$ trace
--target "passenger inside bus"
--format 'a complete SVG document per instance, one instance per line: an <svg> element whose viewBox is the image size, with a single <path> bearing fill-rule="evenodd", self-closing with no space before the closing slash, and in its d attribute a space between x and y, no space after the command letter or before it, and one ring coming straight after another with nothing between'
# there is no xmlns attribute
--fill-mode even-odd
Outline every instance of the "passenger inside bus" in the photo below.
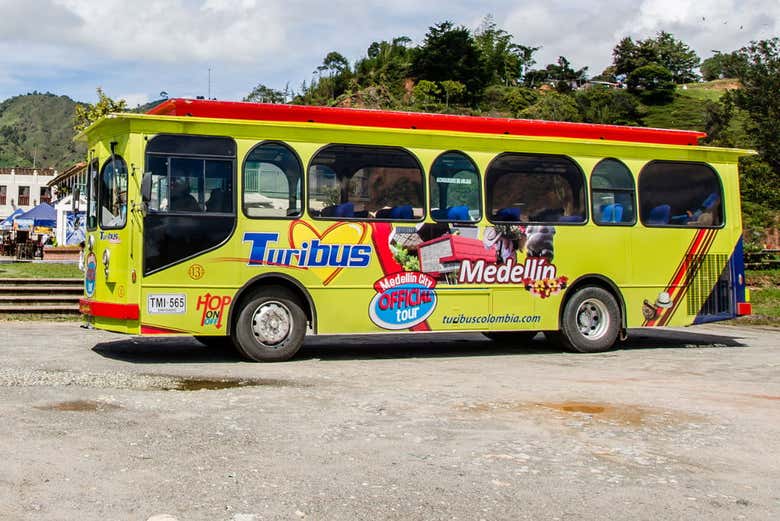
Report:
<svg viewBox="0 0 780 521"><path fill-rule="evenodd" d="M171 196L170 211L199 211L200 209L199 205L196 199L191 195L189 183L186 178L181 177L171 176Z"/></svg>

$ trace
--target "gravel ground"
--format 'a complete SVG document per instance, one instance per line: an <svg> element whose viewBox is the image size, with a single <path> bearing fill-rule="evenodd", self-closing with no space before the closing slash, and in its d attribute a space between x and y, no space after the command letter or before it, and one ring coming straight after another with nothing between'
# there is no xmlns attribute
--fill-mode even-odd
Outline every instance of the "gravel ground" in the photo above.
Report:
<svg viewBox="0 0 780 521"><path fill-rule="evenodd" d="M775 347L780 330L715 326L659 331L635 331L622 350L593 356L557 352L540 336L527 347L496 344L476 334L310 338L293 362L255 365L204 347L190 338L143 339L80 329L76 323L3 322L0 354L0 514L1 520L203 520L254 521L275 519L512 520L679 520L780 519L780 365Z"/></svg>

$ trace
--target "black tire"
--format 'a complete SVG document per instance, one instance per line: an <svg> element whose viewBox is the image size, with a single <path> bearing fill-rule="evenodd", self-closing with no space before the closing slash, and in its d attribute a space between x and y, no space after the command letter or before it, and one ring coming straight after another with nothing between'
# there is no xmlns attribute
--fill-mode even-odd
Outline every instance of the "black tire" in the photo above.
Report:
<svg viewBox="0 0 780 521"><path fill-rule="evenodd" d="M613 348L616 342L621 326L620 310L617 302L611 293L600 287L587 286L576 291L566 302L561 319L560 331L548 335L565 349L576 352L585 353L595 353L607 351Z"/></svg>
<svg viewBox="0 0 780 521"><path fill-rule="evenodd" d="M306 315L299 302L285 287L260 287L243 300L235 325L232 336L236 349L248 360L260 362L275 362L287 360L294 356L303 344L307 327Z"/></svg>
<svg viewBox="0 0 780 521"><path fill-rule="evenodd" d="M503 331L499 332L483 332L482 334L493 341L503 343L510 343L522 345L528 344L536 335L538 331Z"/></svg>

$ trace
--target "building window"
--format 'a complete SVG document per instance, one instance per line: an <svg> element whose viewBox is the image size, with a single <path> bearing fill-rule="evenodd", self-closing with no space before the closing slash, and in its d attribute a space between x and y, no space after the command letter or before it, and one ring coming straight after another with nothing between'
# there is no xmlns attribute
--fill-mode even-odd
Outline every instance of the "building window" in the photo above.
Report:
<svg viewBox="0 0 780 521"><path fill-rule="evenodd" d="M18 191L18 206L28 206L30 203L30 186L19 186Z"/></svg>
<svg viewBox="0 0 780 521"><path fill-rule="evenodd" d="M47 186L48 187L40 187L40 192L39 199L41 203L47 203L47 204L51 203L51 188Z"/></svg>
<svg viewBox="0 0 780 521"><path fill-rule="evenodd" d="M0 205L6 205L7 195L7 186L3 185L0 185Z"/></svg>

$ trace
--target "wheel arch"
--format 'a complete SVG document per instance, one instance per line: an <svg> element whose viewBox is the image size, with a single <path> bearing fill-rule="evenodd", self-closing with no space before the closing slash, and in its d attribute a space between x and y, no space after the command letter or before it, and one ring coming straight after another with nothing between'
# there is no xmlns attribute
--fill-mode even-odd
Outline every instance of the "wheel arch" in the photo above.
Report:
<svg viewBox="0 0 780 521"><path fill-rule="evenodd" d="M558 316L558 328L561 329L563 313L567 302L578 290L584 287L591 286L599 287L609 292L617 301L621 316L620 321L622 330L627 329L627 317L625 300L618 286L609 278L599 274L586 274L579 277L571 284L567 288L560 305Z"/></svg>
<svg viewBox="0 0 780 521"><path fill-rule="evenodd" d="M230 319L227 326L228 328L226 333L230 336L235 326L235 322L241 310L240 302L255 289L260 287L275 286L279 286L290 290L299 300L303 306L304 311L313 331L317 333L316 309L311 295L299 281L287 275L280 273L266 273L255 277L246 282L236 293L233 300L230 311Z"/></svg>

